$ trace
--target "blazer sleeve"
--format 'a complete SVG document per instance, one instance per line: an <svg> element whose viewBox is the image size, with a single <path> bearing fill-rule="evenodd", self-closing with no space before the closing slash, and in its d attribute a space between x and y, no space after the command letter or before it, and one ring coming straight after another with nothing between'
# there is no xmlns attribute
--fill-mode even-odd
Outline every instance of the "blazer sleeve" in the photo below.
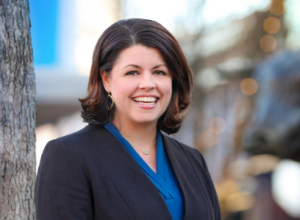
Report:
<svg viewBox="0 0 300 220"><path fill-rule="evenodd" d="M93 220L93 208L91 191L87 180L76 156L74 153L62 140L57 139L49 142L46 146L43 152L39 168L35 186L35 200L37 220L83 220L81 219L89 220Z"/></svg>

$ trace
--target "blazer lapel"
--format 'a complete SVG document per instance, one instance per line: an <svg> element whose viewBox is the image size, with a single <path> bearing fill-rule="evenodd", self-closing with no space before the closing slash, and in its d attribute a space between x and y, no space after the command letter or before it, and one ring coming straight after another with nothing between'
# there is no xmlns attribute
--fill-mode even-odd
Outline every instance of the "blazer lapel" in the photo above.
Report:
<svg viewBox="0 0 300 220"><path fill-rule="evenodd" d="M110 132L103 128L100 130L97 128L92 128L94 133L91 137L94 144L92 148L94 154L98 159L99 165L106 171L110 184L114 185L126 204L135 219L143 219L148 220L152 219L159 220L172 220L169 210L159 192L155 186L127 151L115 137Z"/></svg>
<svg viewBox="0 0 300 220"><path fill-rule="evenodd" d="M205 219L205 216L210 216L210 213L207 199L205 194L205 190L199 180L192 164L188 156L182 146L177 142L171 138L163 134L163 140L166 152L168 156L174 173L176 177L183 197L184 205L184 220Z"/></svg>

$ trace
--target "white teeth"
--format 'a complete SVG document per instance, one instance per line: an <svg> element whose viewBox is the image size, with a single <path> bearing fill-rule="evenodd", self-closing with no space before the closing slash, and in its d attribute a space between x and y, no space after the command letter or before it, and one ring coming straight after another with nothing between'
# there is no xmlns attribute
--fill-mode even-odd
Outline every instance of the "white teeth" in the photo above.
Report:
<svg viewBox="0 0 300 220"><path fill-rule="evenodd" d="M138 102L147 102L152 103L156 101L156 98L154 97L137 97L133 99Z"/></svg>

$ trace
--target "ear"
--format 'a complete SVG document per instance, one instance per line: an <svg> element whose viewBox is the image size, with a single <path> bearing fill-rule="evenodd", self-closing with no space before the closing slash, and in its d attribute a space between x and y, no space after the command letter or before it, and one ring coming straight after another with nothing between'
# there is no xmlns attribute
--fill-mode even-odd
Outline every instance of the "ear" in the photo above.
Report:
<svg viewBox="0 0 300 220"><path fill-rule="evenodd" d="M103 85L105 90L109 93L111 92L111 78L107 73L106 71L100 70L100 75L102 79Z"/></svg>

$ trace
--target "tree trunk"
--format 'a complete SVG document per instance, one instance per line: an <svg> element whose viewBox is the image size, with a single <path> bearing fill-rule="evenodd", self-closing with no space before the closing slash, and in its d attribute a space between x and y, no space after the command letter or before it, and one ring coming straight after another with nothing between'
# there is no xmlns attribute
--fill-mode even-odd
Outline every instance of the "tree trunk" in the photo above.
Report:
<svg viewBox="0 0 300 220"><path fill-rule="evenodd" d="M35 173L35 120L36 116L35 89L35 77L33 67L33 61L30 31L29 6L28 0L0 0L0 220L21 220L35 219L34 193Z"/></svg>

